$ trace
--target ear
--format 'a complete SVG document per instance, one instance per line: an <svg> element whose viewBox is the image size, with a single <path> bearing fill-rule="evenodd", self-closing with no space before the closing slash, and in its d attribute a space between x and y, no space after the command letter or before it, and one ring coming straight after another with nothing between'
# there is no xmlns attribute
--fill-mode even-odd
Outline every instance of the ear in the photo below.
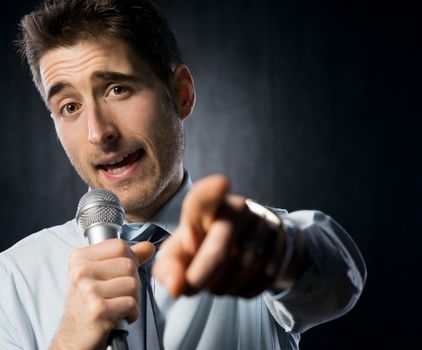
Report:
<svg viewBox="0 0 422 350"><path fill-rule="evenodd" d="M195 89L193 79L188 67L184 65L180 65L176 67L171 80L171 83L174 94L177 110L182 121L189 116L192 112L195 104L196 97L195 93Z"/></svg>

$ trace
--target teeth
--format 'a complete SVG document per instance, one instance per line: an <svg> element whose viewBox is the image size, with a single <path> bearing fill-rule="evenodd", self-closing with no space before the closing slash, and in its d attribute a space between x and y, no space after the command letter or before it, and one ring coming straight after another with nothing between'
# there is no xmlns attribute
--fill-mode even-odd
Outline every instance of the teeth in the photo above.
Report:
<svg viewBox="0 0 422 350"><path fill-rule="evenodd" d="M131 165L126 165L128 166L119 167L121 168L112 169L108 169L107 172L108 172L115 175L118 174L122 173L127 170L130 166Z"/></svg>
<svg viewBox="0 0 422 350"><path fill-rule="evenodd" d="M117 159L114 161L109 162L107 163L102 164L104 165L113 165L120 162L126 158L128 156L126 155L122 157L118 159Z"/></svg>

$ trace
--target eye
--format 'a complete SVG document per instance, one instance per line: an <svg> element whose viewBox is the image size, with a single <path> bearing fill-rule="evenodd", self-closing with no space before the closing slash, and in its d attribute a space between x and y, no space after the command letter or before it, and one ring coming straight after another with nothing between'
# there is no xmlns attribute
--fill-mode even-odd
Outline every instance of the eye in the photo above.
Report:
<svg viewBox="0 0 422 350"><path fill-rule="evenodd" d="M121 95L125 94L128 90L128 89L122 86L114 86L111 90L111 92L115 95Z"/></svg>
<svg viewBox="0 0 422 350"><path fill-rule="evenodd" d="M80 109L80 105L76 103L66 103L60 110L60 114L63 116L68 116L76 113Z"/></svg>

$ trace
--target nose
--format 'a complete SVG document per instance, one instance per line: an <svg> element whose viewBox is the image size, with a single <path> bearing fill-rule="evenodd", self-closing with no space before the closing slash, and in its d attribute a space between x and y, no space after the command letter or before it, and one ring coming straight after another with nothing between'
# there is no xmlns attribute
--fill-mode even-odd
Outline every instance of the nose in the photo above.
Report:
<svg viewBox="0 0 422 350"><path fill-rule="evenodd" d="M97 104L92 104L87 111L88 137L88 141L92 144L101 146L105 146L110 144L116 141L119 136L119 132L117 127L114 122L111 114L106 111L104 107L102 108Z"/></svg>

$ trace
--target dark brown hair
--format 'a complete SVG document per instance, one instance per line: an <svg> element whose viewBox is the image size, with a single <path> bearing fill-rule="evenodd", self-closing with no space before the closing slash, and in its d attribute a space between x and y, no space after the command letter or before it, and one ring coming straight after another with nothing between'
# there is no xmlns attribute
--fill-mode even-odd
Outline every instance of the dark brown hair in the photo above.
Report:
<svg viewBox="0 0 422 350"><path fill-rule="evenodd" d="M44 0L40 6L33 12L23 17L20 23L20 36L17 41L18 49L26 59L31 70L34 82L43 97L44 95L40 77L39 64L40 58L49 50L54 48L75 45L79 40L92 39L107 36L123 39L146 61L158 77L166 84L173 66L182 63L180 51L175 38L166 20L149 0Z"/></svg>

